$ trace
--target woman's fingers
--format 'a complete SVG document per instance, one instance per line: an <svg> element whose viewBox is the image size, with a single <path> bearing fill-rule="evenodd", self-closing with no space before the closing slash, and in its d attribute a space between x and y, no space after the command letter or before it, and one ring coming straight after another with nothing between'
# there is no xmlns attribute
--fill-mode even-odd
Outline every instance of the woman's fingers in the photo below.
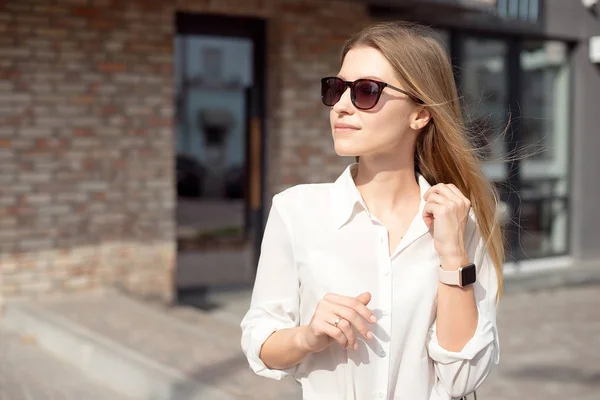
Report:
<svg viewBox="0 0 600 400"><path fill-rule="evenodd" d="M323 333L330 337L334 340L343 348L347 348L349 344L348 340L346 336L343 331L334 326L331 322L326 321L322 321L322 325L321 329Z"/></svg>
<svg viewBox="0 0 600 400"><path fill-rule="evenodd" d="M423 216L429 216L434 217L439 216L448 209L445 205L431 202L427 202L424 207L423 210Z"/></svg>
<svg viewBox="0 0 600 400"><path fill-rule="evenodd" d="M376 319L372 312L365 306L369 299L359 297L355 298L329 293L318 304L317 309L313 318L317 324L313 325L316 329L315 334L323 334L338 342L343 348L349 348L358 349L357 336L357 332L367 340L373 339L373 335L370 331L365 319L371 323L375 323Z"/></svg>
<svg viewBox="0 0 600 400"><path fill-rule="evenodd" d="M369 308L367 308L365 304L361 303L357 298L338 295L333 293L329 293L323 298L329 302L337 304L344 306L353 310L361 317L366 321L372 323L376 323L376 318Z"/></svg>
<svg viewBox="0 0 600 400"><path fill-rule="evenodd" d="M440 194L436 192L431 192L428 197L427 202L439 204L444 204L448 201L445 197Z"/></svg>
<svg viewBox="0 0 600 400"><path fill-rule="evenodd" d="M338 324L337 327L338 330L341 331L346 340L346 346L353 349L358 350L357 339L351 324L347 320L342 318Z"/></svg>
<svg viewBox="0 0 600 400"><path fill-rule="evenodd" d="M328 309L333 315L333 324L339 317L341 321L337 324L337 328L342 331L347 340L348 347L357 349L357 340L355 330L366 340L372 339L373 335L363 318L359 313L360 310L368 319L372 315L371 311L367 309L368 313L364 313L363 308L367 308L358 299L331 294L324 297ZM347 304L356 308L356 309L348 307L340 303Z"/></svg>
<svg viewBox="0 0 600 400"><path fill-rule="evenodd" d="M334 309L335 314L342 318L342 322L345 321L360 333L362 337L368 340L372 338L372 334L369 330L369 328L365 322L358 313L354 310L341 305L336 305Z"/></svg>
<svg viewBox="0 0 600 400"><path fill-rule="evenodd" d="M471 206L471 203L469 199L453 184L448 184L447 187L455 193L463 202L466 206L468 208L472 207Z"/></svg>
<svg viewBox="0 0 600 400"><path fill-rule="evenodd" d="M425 201L429 201L432 195L436 193L460 207L470 208L471 204L469 200L455 185L451 184L437 184L429 189L424 196Z"/></svg>

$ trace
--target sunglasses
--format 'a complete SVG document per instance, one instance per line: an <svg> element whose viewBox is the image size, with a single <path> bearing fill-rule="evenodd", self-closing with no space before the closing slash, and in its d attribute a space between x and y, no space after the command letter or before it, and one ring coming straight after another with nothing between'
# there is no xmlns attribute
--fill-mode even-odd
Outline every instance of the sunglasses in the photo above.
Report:
<svg viewBox="0 0 600 400"><path fill-rule="evenodd" d="M402 93L406 95L418 104L423 104L421 100L405 91L386 83L370 79L360 79L353 81L345 81L337 77L326 77L321 79L321 97L323 104L330 107L335 105L341 98L347 87L350 87L351 102L357 109L364 110L369 110L376 106L381 96L383 89L387 87Z"/></svg>

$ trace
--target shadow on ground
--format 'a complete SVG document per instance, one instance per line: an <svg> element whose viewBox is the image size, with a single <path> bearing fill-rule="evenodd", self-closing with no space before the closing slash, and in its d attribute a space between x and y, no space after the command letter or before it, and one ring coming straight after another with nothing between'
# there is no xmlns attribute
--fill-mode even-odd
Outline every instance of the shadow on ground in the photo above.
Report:
<svg viewBox="0 0 600 400"><path fill-rule="evenodd" d="M507 374L512 378L519 379L543 381L549 381L565 383L577 383L587 385L591 385L600 386L600 371L586 371L576 367L552 365L530 365L518 369L512 370Z"/></svg>

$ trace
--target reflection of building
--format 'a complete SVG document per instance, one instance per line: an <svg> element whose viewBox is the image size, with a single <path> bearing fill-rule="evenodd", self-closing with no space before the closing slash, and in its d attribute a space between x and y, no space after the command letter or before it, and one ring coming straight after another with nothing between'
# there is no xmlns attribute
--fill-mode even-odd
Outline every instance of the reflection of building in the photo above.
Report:
<svg viewBox="0 0 600 400"><path fill-rule="evenodd" d="M371 21L387 19L410 19L433 25L457 63L462 92L475 122L488 126L491 154L502 155L513 148L514 140L496 139L505 126L507 104L520 127L510 134L528 144L542 143L549 151L513 165L509 175L506 164L498 163L485 166L490 178L521 191L524 233L511 236L514 257L554 256L543 265L566 260L555 258L558 254L580 261L600 258L596 229L600 224L599 137L600 78L587 53L588 37L600 34L600 21L576 0L367 0L345 1L295 0L204 2L153 2L152 8L123 0L84 7L60 0L48 5L30 0L1 3L0 12L4 25L0 74L0 169L0 258L4 297L79 290L112 283L136 292L172 297L175 252L175 153L183 153L178 164L186 170L176 178L192 182L206 179L200 135L173 135L175 122L197 124L197 109L222 108L233 111L236 124L227 136L228 177L251 180L247 173L249 112L247 87L255 83L251 53L259 47L264 49L260 60L263 98L261 118L264 137L257 147L262 153L264 201L254 197L252 203L267 211L271 194L296 183L335 179L347 161L333 156L326 109L318 102L318 78L337 72L339 49L346 37ZM207 34L189 51L192 80L184 83L209 95L174 99L183 83L175 55L180 47L174 21L177 12L245 17L265 26L262 42L227 39L238 57L232 60L219 41ZM504 198L515 207L517 196L507 194ZM234 33L237 23L218 27ZM190 194L203 191L190 183ZM247 76L231 72L236 68L247 72ZM52 18L63 13L59 23Z"/></svg>
<svg viewBox="0 0 600 400"><path fill-rule="evenodd" d="M569 256L592 254L596 251L591 245L585 249L572 241L578 228L588 224L578 214L573 202L577 178L572 169L577 162L571 152L573 139L578 137L583 142L589 139L586 131L577 133L577 122L573 118L573 105L592 93L582 94L589 89L571 86L578 75L598 81L586 52L587 38L598 33L598 21L581 4L556 1L512 0L478 2L474 0L462 2L446 0L439 2L446 11L442 13L427 13L427 5L435 2L409 2L414 6L380 13L382 19L411 19L431 24L453 58L469 125L474 131L477 145L482 145L486 174L498 185L503 199L512 211L513 222L507 228L508 259L530 264L537 259L542 263L569 263ZM587 30L581 30L581 20Z"/></svg>
<svg viewBox="0 0 600 400"><path fill-rule="evenodd" d="M223 108L206 108L198 110L198 130L202 131L203 135L203 146L205 154L204 159L206 167L209 172L205 195L216 197L223 197L225 188L223 183L227 169L226 148L228 136L236 123L232 112Z"/></svg>

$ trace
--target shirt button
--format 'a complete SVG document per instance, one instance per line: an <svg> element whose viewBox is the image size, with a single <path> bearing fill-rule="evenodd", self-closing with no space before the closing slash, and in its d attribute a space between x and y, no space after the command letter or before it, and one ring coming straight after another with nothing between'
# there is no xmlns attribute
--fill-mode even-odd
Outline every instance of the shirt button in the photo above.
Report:
<svg viewBox="0 0 600 400"><path fill-rule="evenodd" d="M384 316L388 314L388 311L386 310L382 310L382 315L384 315Z"/></svg>
<svg viewBox="0 0 600 400"><path fill-rule="evenodd" d="M384 242L384 238L382 236L380 239L380 243L383 243Z"/></svg>
<svg viewBox="0 0 600 400"><path fill-rule="evenodd" d="M386 355L385 351L381 351L380 353L381 357L385 357Z"/></svg>
<svg viewBox="0 0 600 400"><path fill-rule="evenodd" d="M383 276L388 276L389 274L389 269L386 269L383 274L385 275Z"/></svg>
<svg viewBox="0 0 600 400"><path fill-rule="evenodd" d="M384 396L383 391L382 393L381 391L377 393L378 398L383 398Z"/></svg>

